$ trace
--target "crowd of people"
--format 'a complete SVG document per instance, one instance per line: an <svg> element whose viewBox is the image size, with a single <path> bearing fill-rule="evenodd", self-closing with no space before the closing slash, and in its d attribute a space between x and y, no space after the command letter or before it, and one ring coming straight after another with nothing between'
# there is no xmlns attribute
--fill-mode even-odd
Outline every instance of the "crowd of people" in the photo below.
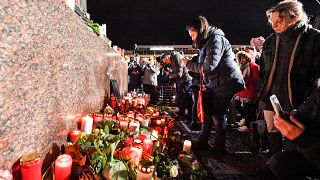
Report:
<svg viewBox="0 0 320 180"><path fill-rule="evenodd" d="M204 113L204 121L202 125L201 135L197 141L193 142L193 150L210 150L214 156L223 156L226 152L226 115L232 101L235 105L236 112L241 115L242 119L239 123L239 130L245 132L251 132L251 123L257 120L257 114L263 114L267 129L268 155L270 159L261 169L259 174L267 179L276 177L280 179L300 179L306 176L320 176L320 90L319 86L320 70L320 31L309 26L307 15L303 9L303 4L295 0L284 0L268 10L266 16L274 32L267 38L260 37L251 39L249 48L239 50L235 52L222 30L210 24L205 17L199 16L186 27L195 48L199 49L199 53L190 59L184 57L183 53L175 51L163 54L158 61L152 60L140 64L138 56L129 64L129 91L136 90L143 84L144 91L149 94L152 102L156 105L158 93L155 89L157 81L174 84L176 90L180 117L187 118L195 128L198 118L198 94L201 89L202 108ZM284 111L290 118L276 113L269 98L272 95L276 95ZM215 143L213 148L209 148L208 141L211 129L215 126ZM283 141L289 142L290 146L283 148ZM185 109L188 109L188 115L185 117Z"/></svg>

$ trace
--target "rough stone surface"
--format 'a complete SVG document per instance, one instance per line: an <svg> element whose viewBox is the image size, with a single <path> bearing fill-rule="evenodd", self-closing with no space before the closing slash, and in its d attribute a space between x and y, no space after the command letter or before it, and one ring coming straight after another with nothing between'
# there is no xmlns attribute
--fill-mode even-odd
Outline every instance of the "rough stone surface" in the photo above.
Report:
<svg viewBox="0 0 320 180"><path fill-rule="evenodd" d="M115 52L100 38L95 35L74 12L67 8L63 2L55 0L37 0L33 1L27 0L0 0L0 104L0 169L10 169L14 161L23 155L32 152L38 152L45 154L50 148L53 143L61 144L65 142L68 129L76 128L76 118L102 108L103 98L109 94L109 79L116 79L121 93L125 92L127 87L127 66Z"/></svg>

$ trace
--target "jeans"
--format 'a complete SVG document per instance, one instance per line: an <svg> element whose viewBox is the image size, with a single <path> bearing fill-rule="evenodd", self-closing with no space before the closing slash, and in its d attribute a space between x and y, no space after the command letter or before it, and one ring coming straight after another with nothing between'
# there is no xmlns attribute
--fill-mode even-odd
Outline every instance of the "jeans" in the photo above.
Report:
<svg viewBox="0 0 320 180"><path fill-rule="evenodd" d="M191 115L192 109L192 92L191 88L192 84L191 80L187 81L181 81L177 82L176 87L176 88L178 99L179 115L183 116L184 115L184 111L187 107L188 111L188 118L191 119L192 113Z"/></svg>
<svg viewBox="0 0 320 180"><path fill-rule="evenodd" d="M215 137L216 135L215 144L215 148L219 150L225 150L225 146L226 124L226 114L233 95L223 95L213 92L208 91L204 91L203 94L203 107L205 119L202 128L201 135L199 139L200 142L207 142L209 138L211 129L214 124L216 132Z"/></svg>
<svg viewBox="0 0 320 180"><path fill-rule="evenodd" d="M252 102L242 102L239 100L234 100L235 104L236 111L241 114L241 117L245 119L245 126L250 127L250 123L255 121L256 119L257 106L256 103Z"/></svg>

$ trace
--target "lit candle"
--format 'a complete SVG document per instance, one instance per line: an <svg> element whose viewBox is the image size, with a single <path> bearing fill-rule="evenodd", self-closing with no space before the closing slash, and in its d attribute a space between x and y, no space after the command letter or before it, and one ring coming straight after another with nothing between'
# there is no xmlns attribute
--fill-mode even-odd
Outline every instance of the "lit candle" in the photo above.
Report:
<svg viewBox="0 0 320 180"><path fill-rule="evenodd" d="M103 114L98 113L94 113L93 116L94 123L99 123L103 122L104 119Z"/></svg>
<svg viewBox="0 0 320 180"><path fill-rule="evenodd" d="M42 162L41 164L40 154L36 153L32 153L22 157L20 160L21 168L21 174L22 180L41 180L41 170Z"/></svg>
<svg viewBox="0 0 320 180"><path fill-rule="evenodd" d="M133 99L132 102L134 107L136 107L138 103L138 100L137 99Z"/></svg>
<svg viewBox="0 0 320 180"><path fill-rule="evenodd" d="M165 119L161 119L161 123L162 125L165 124L166 119L165 121Z"/></svg>
<svg viewBox="0 0 320 180"><path fill-rule="evenodd" d="M141 119L140 121L139 119L141 126L148 127L149 123L149 120L151 119Z"/></svg>
<svg viewBox="0 0 320 180"><path fill-rule="evenodd" d="M55 167L54 172L55 180L68 180L70 176L71 172L72 163L72 159L70 155L64 154L63 155L59 155L55 161Z"/></svg>
<svg viewBox="0 0 320 180"><path fill-rule="evenodd" d="M130 117L134 118L135 117L135 113L133 111L129 111L127 114L128 117Z"/></svg>
<svg viewBox="0 0 320 180"><path fill-rule="evenodd" d="M151 139L146 139L148 138L144 139L143 144L143 152L149 155L151 155L152 154L153 142Z"/></svg>
<svg viewBox="0 0 320 180"><path fill-rule="evenodd" d="M120 130L121 129L127 129L128 127L128 123L129 125L128 121L123 120L119 121Z"/></svg>
<svg viewBox="0 0 320 180"><path fill-rule="evenodd" d="M81 133L81 131L79 130L71 130L69 134L70 136L70 141L73 142L77 141L80 137Z"/></svg>
<svg viewBox="0 0 320 180"><path fill-rule="evenodd" d="M158 126L161 125L161 120L157 120L156 123Z"/></svg>
<svg viewBox="0 0 320 180"><path fill-rule="evenodd" d="M87 116L82 118L81 128L82 132L85 132L87 134L91 134L93 122L93 118L92 118L87 115Z"/></svg>
<svg viewBox="0 0 320 180"><path fill-rule="evenodd" d="M112 114L105 114L104 117L107 118L111 119L113 116Z"/></svg>
<svg viewBox="0 0 320 180"><path fill-rule="evenodd" d="M157 140L158 138L158 131L156 130L152 130L151 136L151 140Z"/></svg>
<svg viewBox="0 0 320 180"><path fill-rule="evenodd" d="M184 151L188 153L192 152L191 151L191 145L192 145L190 140L185 140L184 143L183 147L183 151Z"/></svg>

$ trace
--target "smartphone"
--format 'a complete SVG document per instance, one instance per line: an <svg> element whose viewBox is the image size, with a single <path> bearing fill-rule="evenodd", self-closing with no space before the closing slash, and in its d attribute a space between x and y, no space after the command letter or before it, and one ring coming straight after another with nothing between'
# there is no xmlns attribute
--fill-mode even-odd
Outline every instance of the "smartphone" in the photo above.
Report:
<svg viewBox="0 0 320 180"><path fill-rule="evenodd" d="M289 121L290 119L290 114L284 112L277 97L275 96L277 95L272 95L271 97L270 95L270 100L276 114L277 115L284 119L285 120Z"/></svg>

